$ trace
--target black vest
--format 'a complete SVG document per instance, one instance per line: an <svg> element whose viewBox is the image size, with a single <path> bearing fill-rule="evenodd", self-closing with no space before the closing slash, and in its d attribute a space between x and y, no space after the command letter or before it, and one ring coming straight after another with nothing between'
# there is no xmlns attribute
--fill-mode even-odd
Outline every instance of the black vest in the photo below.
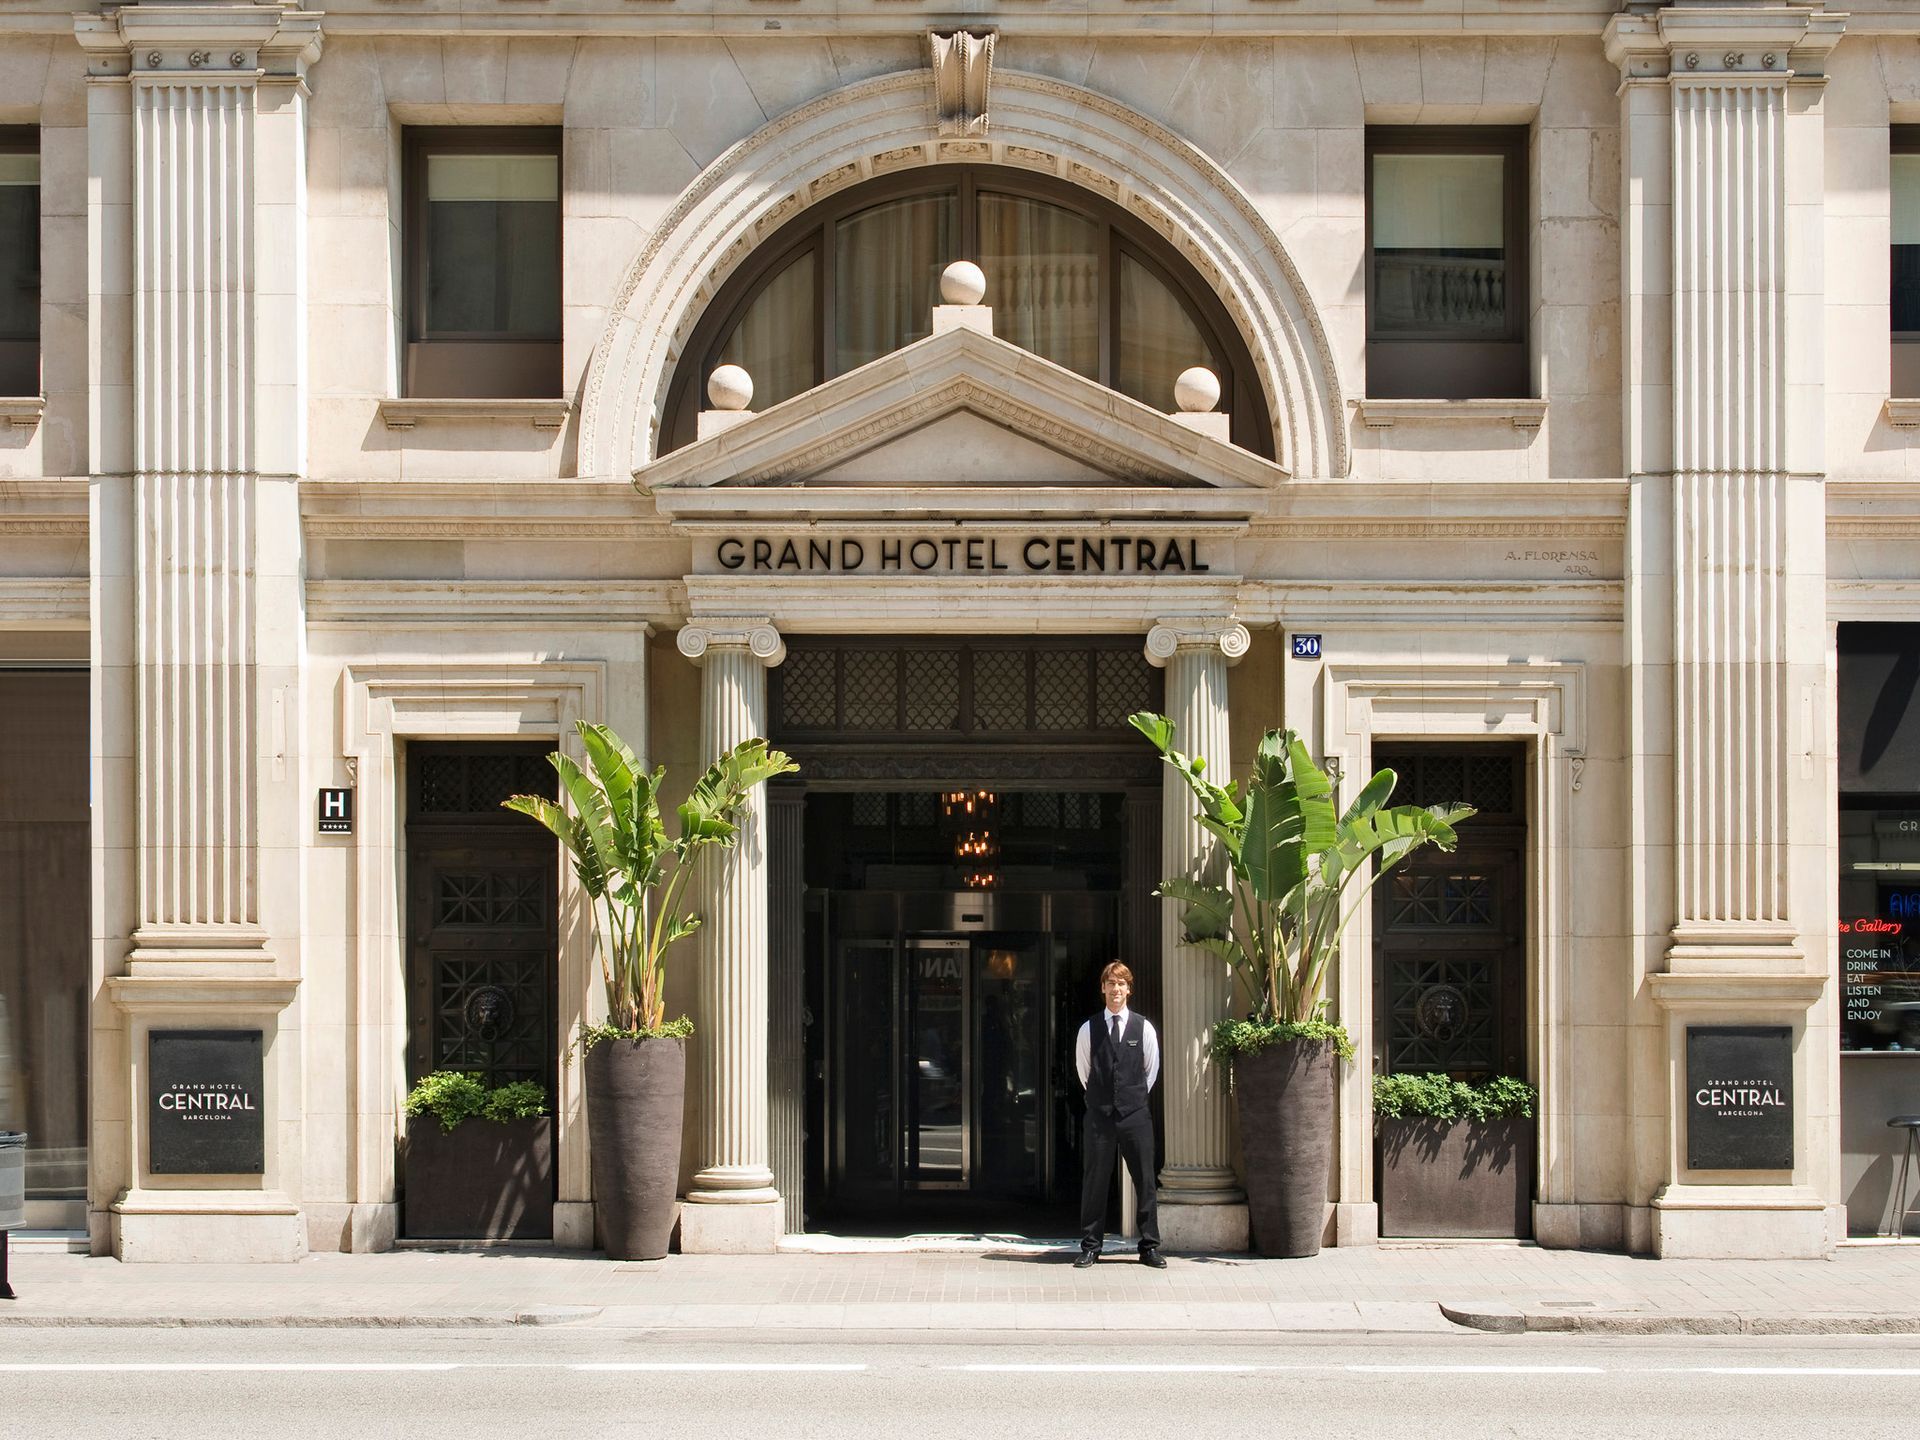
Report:
<svg viewBox="0 0 1920 1440"><path fill-rule="evenodd" d="M1088 1109L1122 1120L1146 1108L1148 1101L1147 1068L1144 1043L1145 1023L1138 1014L1131 1014L1118 1047L1111 1042L1109 1013L1103 1009L1089 1023L1089 1068L1085 1091Z"/></svg>

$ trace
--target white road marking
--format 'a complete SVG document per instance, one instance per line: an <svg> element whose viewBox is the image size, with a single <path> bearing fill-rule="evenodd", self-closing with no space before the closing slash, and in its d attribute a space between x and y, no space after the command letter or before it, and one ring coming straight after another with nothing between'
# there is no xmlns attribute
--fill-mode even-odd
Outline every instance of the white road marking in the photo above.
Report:
<svg viewBox="0 0 1920 1440"><path fill-rule="evenodd" d="M841 1373L866 1371L869 1367L863 1363L782 1363L760 1362L585 1362L569 1364L565 1368L575 1371L594 1372L730 1372L756 1373L773 1372Z"/></svg>
<svg viewBox="0 0 1920 1440"><path fill-rule="evenodd" d="M1694 1367L1683 1370L1668 1370L1660 1373L1688 1373L1730 1376L1843 1377L1920 1377L1920 1368L1908 1367L1741 1367L1728 1366L1724 1367Z"/></svg>
<svg viewBox="0 0 1920 1440"><path fill-rule="evenodd" d="M1230 1374L1312 1367L1265 1366L1248 1364L1130 1364L1108 1363L977 1363L968 1365L941 1367L946 1370L976 1373L1065 1374Z"/></svg>
<svg viewBox="0 0 1920 1440"><path fill-rule="evenodd" d="M248 1363L180 1362L95 1362L91 1363L0 1363L0 1373L228 1373L340 1372L347 1373L382 1372L448 1372L468 1367L456 1362L436 1363L384 1362L252 1362Z"/></svg>
<svg viewBox="0 0 1920 1440"><path fill-rule="evenodd" d="M1339 1367L1351 1373L1386 1374L1552 1374L1595 1375L1607 1373L1602 1366L1545 1365L1404 1364L1396 1365L1374 1364L1350 1364Z"/></svg>

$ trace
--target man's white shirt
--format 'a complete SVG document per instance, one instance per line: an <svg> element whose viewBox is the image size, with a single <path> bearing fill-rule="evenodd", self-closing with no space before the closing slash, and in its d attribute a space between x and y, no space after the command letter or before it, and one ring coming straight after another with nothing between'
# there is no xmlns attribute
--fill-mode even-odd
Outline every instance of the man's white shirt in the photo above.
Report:
<svg viewBox="0 0 1920 1440"><path fill-rule="evenodd" d="M1139 1024L1146 1071L1146 1087L1150 1091L1156 1082L1160 1064L1160 1052L1155 1027L1143 1017L1132 1017L1130 1008L1124 1008L1118 1013L1120 1022L1120 1037L1123 1041L1133 1025ZM1079 1079L1084 1089L1089 1076L1091 1057L1091 1027L1094 1021L1090 1020L1081 1026L1076 1040L1075 1061ZM1110 1012L1103 1008L1098 1018L1102 1025L1111 1028Z"/></svg>

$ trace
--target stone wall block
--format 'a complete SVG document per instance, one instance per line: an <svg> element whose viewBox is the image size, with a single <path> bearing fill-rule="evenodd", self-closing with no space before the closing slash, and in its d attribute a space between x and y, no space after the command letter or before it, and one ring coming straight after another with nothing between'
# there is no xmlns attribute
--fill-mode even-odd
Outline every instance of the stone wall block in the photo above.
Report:
<svg viewBox="0 0 1920 1440"><path fill-rule="evenodd" d="M728 38L725 48L763 114L770 119L834 89L842 83L829 43L825 39L804 41L787 38L747 37Z"/></svg>
<svg viewBox="0 0 1920 1440"><path fill-rule="evenodd" d="M655 123L671 132L702 167L768 119L723 41L679 38L660 41L656 73Z"/></svg>
<svg viewBox="0 0 1920 1440"><path fill-rule="evenodd" d="M1423 106L1479 107L1487 97L1485 89L1487 45L1482 39L1427 39L1419 44L1420 98Z"/></svg>
<svg viewBox="0 0 1920 1440"><path fill-rule="evenodd" d="M1353 42L1353 52L1368 122L1380 124L1379 108L1417 106L1422 94L1420 42L1413 40L1384 40L1366 39Z"/></svg>

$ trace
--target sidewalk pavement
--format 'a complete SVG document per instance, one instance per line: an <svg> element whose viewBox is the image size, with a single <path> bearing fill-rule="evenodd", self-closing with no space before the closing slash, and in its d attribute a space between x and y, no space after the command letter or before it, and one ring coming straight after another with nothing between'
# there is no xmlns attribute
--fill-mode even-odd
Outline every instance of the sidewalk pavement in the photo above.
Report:
<svg viewBox="0 0 1920 1440"><path fill-rule="evenodd" d="M293 1265L141 1265L31 1249L13 1255L14 1301L0 1301L0 1326L386 1326L459 1327L554 1324L660 1331L919 1332L1190 1332L1194 1333L1556 1331L1627 1334L1920 1334L1920 1243L1848 1247L1817 1261L1681 1261L1484 1242L1330 1249L1308 1260L1266 1260L1245 1256L1172 1256L1166 1272L1152 1272L1115 1247L1092 1271L1073 1270L1070 1246L987 1242L926 1249L808 1237L817 1249L766 1256L679 1256L637 1264L554 1250L402 1251L373 1255L319 1254Z"/></svg>

